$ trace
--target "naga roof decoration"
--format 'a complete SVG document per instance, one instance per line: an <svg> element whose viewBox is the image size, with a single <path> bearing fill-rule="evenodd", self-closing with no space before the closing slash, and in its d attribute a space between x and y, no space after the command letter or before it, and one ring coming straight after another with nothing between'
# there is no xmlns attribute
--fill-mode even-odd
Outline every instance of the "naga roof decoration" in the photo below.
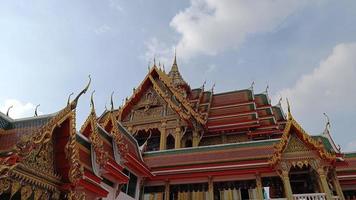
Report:
<svg viewBox="0 0 356 200"><path fill-rule="evenodd" d="M273 155L270 159L269 161L272 166L274 166L282 159L282 155L284 151L288 144L290 137L293 133L305 144L310 148L316 151L320 157L321 158L333 164L336 160L336 155L332 153L328 152L321 141L316 140L307 133L306 132L293 117L290 111L290 107L288 102L288 118L287 123L283 132L283 134L279 143L274 146L275 151Z"/></svg>
<svg viewBox="0 0 356 200"><path fill-rule="evenodd" d="M96 155L96 161L100 166L104 166L107 163L108 159L108 153L104 151L103 145L103 141L100 137L98 131L97 123L96 120L96 116L93 98L94 90L91 95L91 111L85 122L81 128L80 132L85 136L89 138L90 141L94 148Z"/></svg>

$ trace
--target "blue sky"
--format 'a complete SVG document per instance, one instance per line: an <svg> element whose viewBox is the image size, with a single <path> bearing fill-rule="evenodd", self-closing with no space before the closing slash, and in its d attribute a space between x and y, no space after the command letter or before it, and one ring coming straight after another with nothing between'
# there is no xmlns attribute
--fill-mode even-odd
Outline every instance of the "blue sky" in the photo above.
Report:
<svg viewBox="0 0 356 200"><path fill-rule="evenodd" d="M91 74L93 80L91 90L96 90L95 101L98 114L103 111L105 104L109 104L110 92L115 91L115 103L117 108L124 98L131 95L133 87L137 86L146 74L148 64L152 62L154 56L169 69L171 65L175 47L177 49L178 63L185 80L193 87L199 87L206 79L208 88L216 83L215 92L248 88L255 81L255 92L262 92L269 85L269 93L274 104L281 96L290 99L292 110L295 117L310 134L317 134L323 131L326 122L323 112L328 113L332 124L332 135L344 151L356 150L356 11L356 1L342 1L267 0L263 1L223 0L184 0L174 1L156 0L146 1L100 0L84 1L4 0L0 7L0 65L1 79L0 110L5 113L8 106L15 105L10 114L13 118L32 116L35 105L40 104L39 111L44 114L57 111L65 106L67 97L72 92L76 93L87 83L87 75ZM89 94L80 101L78 109L78 125L82 122L89 111Z"/></svg>

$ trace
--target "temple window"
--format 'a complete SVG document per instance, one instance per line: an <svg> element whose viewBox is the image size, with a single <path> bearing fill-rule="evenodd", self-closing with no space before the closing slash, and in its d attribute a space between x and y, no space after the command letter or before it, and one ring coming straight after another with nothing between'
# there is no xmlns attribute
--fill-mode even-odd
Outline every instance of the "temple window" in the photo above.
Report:
<svg viewBox="0 0 356 200"><path fill-rule="evenodd" d="M144 187L144 191L143 200L161 200L165 198L164 195L165 187L163 186L146 186L148 187Z"/></svg>
<svg viewBox="0 0 356 200"><path fill-rule="evenodd" d="M166 149L174 149L175 147L175 141L174 137L170 134L167 136L166 145Z"/></svg>
<svg viewBox="0 0 356 200"><path fill-rule="evenodd" d="M121 187L121 191L130 196L134 198L135 198L136 194L137 180L137 176L132 173L129 171L125 169L123 171L128 177L129 175L129 183L124 185Z"/></svg>
<svg viewBox="0 0 356 200"><path fill-rule="evenodd" d="M192 140L191 139L187 139L185 142L185 147L192 147Z"/></svg>

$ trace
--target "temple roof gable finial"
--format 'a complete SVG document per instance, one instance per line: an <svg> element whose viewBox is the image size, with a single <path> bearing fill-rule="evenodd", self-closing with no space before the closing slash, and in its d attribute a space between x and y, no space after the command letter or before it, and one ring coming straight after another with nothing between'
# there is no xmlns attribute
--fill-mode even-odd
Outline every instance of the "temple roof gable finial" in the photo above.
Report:
<svg viewBox="0 0 356 200"><path fill-rule="evenodd" d="M34 117L38 116L38 108L40 105L39 103L37 106L36 104L34 116L36 116Z"/></svg>
<svg viewBox="0 0 356 200"><path fill-rule="evenodd" d="M326 117L327 121L326 125L325 130L329 131L331 126L330 120L327 114L325 112L322 114Z"/></svg>
<svg viewBox="0 0 356 200"><path fill-rule="evenodd" d="M113 100L114 90L111 94L111 100L110 98L111 104L111 111L115 110L114 109L114 104Z"/></svg>
<svg viewBox="0 0 356 200"><path fill-rule="evenodd" d="M69 94L67 101L67 107L70 103L70 100L72 95L74 95L74 93L73 92Z"/></svg>
<svg viewBox="0 0 356 200"><path fill-rule="evenodd" d="M94 97L95 90L93 90L91 94L90 104L91 106L91 112L95 112L94 98L93 95Z"/></svg>
<svg viewBox="0 0 356 200"><path fill-rule="evenodd" d="M288 115L288 120L294 119L293 118L291 113L290 104L288 98L286 99L287 103L287 107Z"/></svg>
<svg viewBox="0 0 356 200"><path fill-rule="evenodd" d="M249 89L253 91L254 90L255 82L256 81L252 81L251 85L250 85Z"/></svg>
<svg viewBox="0 0 356 200"><path fill-rule="evenodd" d="M71 104L72 109L75 109L77 105L79 99L81 95L85 94L87 91L91 83L91 77L92 76L88 75L89 81L86 86L76 97L70 104Z"/></svg>
<svg viewBox="0 0 356 200"><path fill-rule="evenodd" d="M13 105L12 105L7 109L6 116L9 116L9 112L13 107Z"/></svg>

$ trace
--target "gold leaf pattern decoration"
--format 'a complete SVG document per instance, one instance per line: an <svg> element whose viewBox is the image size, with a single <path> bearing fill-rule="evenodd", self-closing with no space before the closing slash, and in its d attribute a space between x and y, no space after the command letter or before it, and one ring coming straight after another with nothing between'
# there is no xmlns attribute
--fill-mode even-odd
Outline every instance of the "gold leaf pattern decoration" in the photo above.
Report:
<svg viewBox="0 0 356 200"><path fill-rule="evenodd" d="M21 188L21 184L17 181L15 181L12 183L11 192L11 197L13 197L17 191Z"/></svg>
<svg viewBox="0 0 356 200"><path fill-rule="evenodd" d="M1 179L0 182L0 195L5 192L9 190L11 185L10 181L7 179Z"/></svg>
<svg viewBox="0 0 356 200"><path fill-rule="evenodd" d="M31 186L30 185L26 185L22 187L21 190L21 200L26 200L31 196L33 191L32 190Z"/></svg>

